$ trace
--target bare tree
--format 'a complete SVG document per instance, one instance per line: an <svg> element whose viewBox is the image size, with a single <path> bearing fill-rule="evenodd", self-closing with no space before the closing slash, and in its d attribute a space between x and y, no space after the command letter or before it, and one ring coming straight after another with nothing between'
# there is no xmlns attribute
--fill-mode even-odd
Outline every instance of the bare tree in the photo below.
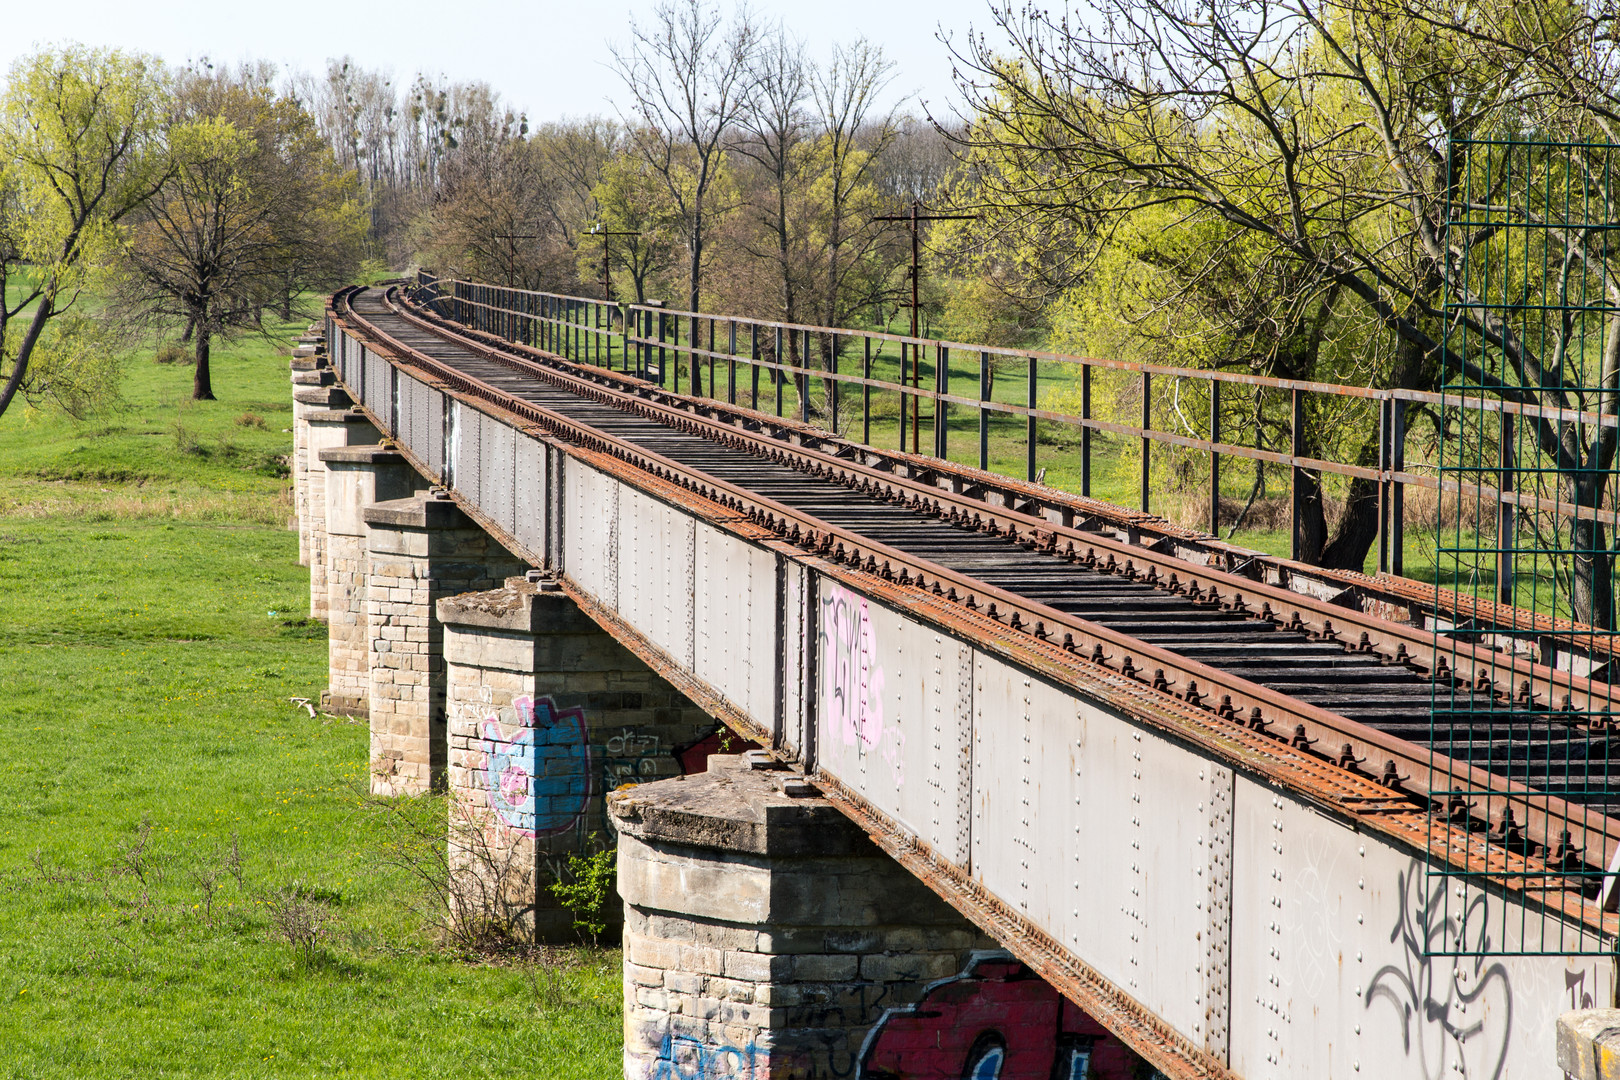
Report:
<svg viewBox="0 0 1620 1080"><path fill-rule="evenodd" d="M351 271L359 252L326 247L342 234L357 235L345 218L359 218L358 201L352 191L352 173L337 171L307 114L293 98L276 95L250 68L229 72L198 66L180 77L167 133L171 172L129 227L123 241L114 302L130 319L161 324L182 319L195 328L194 399L212 399L210 352L213 338L260 326L263 312L282 306L289 259L299 263L304 280L313 281L317 254L330 254L326 278Z"/></svg>
<svg viewBox="0 0 1620 1080"><path fill-rule="evenodd" d="M688 310L700 309L706 242L715 217L726 208L715 205L716 185L722 174L727 139L732 136L751 92L751 62L758 38L747 8L739 8L728 26L724 26L716 8L703 0L673 0L657 7L650 25L632 21L630 46L614 50L616 65L632 97L630 125L645 132L631 144L650 170L662 180L684 221L688 253Z"/></svg>
<svg viewBox="0 0 1620 1080"><path fill-rule="evenodd" d="M871 187L875 163L897 136L893 108L878 114L879 96L893 78L894 63L884 57L881 48L862 38L848 46L837 46L829 63L812 73L811 90L821 131L827 192L824 210L824 325L839 326L851 307L868 302L870 296L848 297L846 287L851 272L861 255L876 245L882 229L870 221L871 206L865 214L851 214L862 186Z"/></svg>
<svg viewBox="0 0 1620 1080"><path fill-rule="evenodd" d="M743 135L735 144L736 152L757 164L766 179L765 189L756 200L761 224L770 239L769 252L780 284L780 317L791 323L799 321L798 301L804 275L803 259L796 257L790 210L806 179L806 144L811 122L805 106L810 95L810 76L804 57L804 44L778 28L762 41L752 59L750 74L752 88L738 119Z"/></svg>

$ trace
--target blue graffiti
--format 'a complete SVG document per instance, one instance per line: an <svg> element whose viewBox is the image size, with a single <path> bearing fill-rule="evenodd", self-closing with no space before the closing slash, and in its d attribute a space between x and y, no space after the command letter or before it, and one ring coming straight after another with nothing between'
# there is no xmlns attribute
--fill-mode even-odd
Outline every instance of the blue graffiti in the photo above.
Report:
<svg viewBox="0 0 1620 1080"><path fill-rule="evenodd" d="M662 1041L659 1054L649 1080L754 1080L756 1056L763 1057L752 1043L745 1047L726 1045L708 1045L690 1036L666 1035Z"/></svg>
<svg viewBox="0 0 1620 1080"><path fill-rule="evenodd" d="M564 832L576 826L585 813L591 793L590 752L583 709L558 709L551 698L519 697L513 702L520 726L511 736L503 732L499 719L493 715L483 721L484 783L492 809L508 827L525 836L549 835Z"/></svg>

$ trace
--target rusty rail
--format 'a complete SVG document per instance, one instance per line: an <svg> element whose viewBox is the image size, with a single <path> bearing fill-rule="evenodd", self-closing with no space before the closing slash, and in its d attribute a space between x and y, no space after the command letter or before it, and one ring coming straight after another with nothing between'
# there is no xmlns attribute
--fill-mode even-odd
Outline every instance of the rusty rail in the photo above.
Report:
<svg viewBox="0 0 1620 1080"><path fill-rule="evenodd" d="M927 589L967 610L987 614L1019 636L1063 647L1105 671L1151 689L1138 672L1162 666L1166 678L1157 691L1252 732L1280 728L1280 738L1294 746L1351 744L1354 756L1393 763L1397 782L1388 803L1407 807L1449 794L1413 780L1435 774L1502 797L1519 812L1521 823L1547 838L1568 827L1581 847L1608 862L1620 846L1620 822L1481 770L1440 759L1416 746L1215 669L903 553L677 463L554 412L520 400L404 346L353 313L349 314L392 351L460 392L529 419L558 438L591 448L734 510L795 546L884 579ZM1202 568L1004 508L992 511L979 503L841 459L809 447L790 447L748 432L736 421L711 420L642 392L605 387L536 351L451 330L418 312L417 324L501 364L570 390L823 476L906 502L915 509L974 516L985 530L1005 532L1048 550L1078 544L1104 553L1090 558L1144 581L1155 575L1162 586L1232 608L1246 603L1241 592L1267 607L1274 598L1317 637L1332 640L1345 632L1367 634L1367 646L1392 658L1434 658L1431 636L1220 571ZM1555 687L1606 700L1610 690L1524 662L1513 668L1547 693ZM1481 672L1501 667L1497 655L1464 650Z"/></svg>

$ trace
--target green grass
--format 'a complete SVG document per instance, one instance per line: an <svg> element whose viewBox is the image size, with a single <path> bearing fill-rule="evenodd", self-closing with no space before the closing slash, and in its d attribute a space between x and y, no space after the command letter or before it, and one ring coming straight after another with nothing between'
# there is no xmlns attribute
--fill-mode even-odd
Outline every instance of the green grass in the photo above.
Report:
<svg viewBox="0 0 1620 1080"><path fill-rule="evenodd" d="M192 369L131 360L123 408L81 423L14 408L0 424L0 872L0 1077L509 1076L514 1064L545 1077L601 1078L618 1072L622 1018L617 953L583 949L552 957L549 965L468 962L441 950L410 905L418 893L391 854L398 838L361 805L368 744L364 725L310 715L288 699L317 697L325 681L325 630L307 623L307 571L299 567L278 458L291 448L286 357L259 341L216 353L216 403L185 404ZM268 901L290 896L330 921L325 938L306 956L279 934ZM245 411L265 417L265 428L236 423Z"/></svg>

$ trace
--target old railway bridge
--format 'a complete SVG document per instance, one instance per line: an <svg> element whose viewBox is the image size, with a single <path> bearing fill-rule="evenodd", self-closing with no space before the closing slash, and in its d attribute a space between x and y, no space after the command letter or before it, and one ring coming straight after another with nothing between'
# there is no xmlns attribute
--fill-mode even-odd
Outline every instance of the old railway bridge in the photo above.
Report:
<svg viewBox="0 0 1620 1080"><path fill-rule="evenodd" d="M447 784L461 886L544 935L568 930L547 888L568 853L617 841L624 915L627 1077L1556 1077L1559 1014L1614 1005L1612 872L1620 831L1606 798L1608 729L1564 720L1608 711L1613 688L1584 674L1603 659L1491 646L1488 604L1460 616L1409 581L1326 573L1237 550L1138 513L914 453L881 451L799 422L570 359L570 309L533 294L502 306L476 292L397 287L341 290L294 363L299 521L314 613L331 625L331 707L370 715L374 788L402 794ZM1432 744L1434 708L1474 734L1469 755ZM632 335L642 376L661 351L639 321Z"/></svg>

